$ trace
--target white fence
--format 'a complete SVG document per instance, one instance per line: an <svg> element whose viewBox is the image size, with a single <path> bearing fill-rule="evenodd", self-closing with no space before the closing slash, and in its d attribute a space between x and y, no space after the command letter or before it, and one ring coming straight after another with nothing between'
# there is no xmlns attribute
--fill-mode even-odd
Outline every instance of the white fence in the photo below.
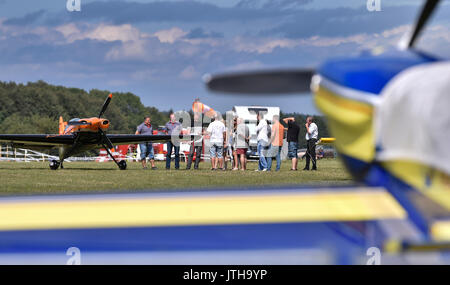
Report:
<svg viewBox="0 0 450 285"><path fill-rule="evenodd" d="M13 148L9 146L0 146L0 161L10 161L23 162L42 161L42 162L54 160L59 160L59 157L51 155L37 151L28 149L17 148ZM84 156L82 157L71 157L68 159L64 160L65 162L80 161L97 161L102 162L112 160L108 157L104 156ZM126 155L125 159L129 161L136 159ZM113 155L117 155L119 154L114 152Z"/></svg>

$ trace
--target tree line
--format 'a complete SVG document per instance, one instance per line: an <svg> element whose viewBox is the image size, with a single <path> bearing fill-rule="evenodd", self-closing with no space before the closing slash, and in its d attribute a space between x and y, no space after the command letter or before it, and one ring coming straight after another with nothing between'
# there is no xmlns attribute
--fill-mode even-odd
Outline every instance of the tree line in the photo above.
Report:
<svg viewBox="0 0 450 285"><path fill-rule="evenodd" d="M97 116L104 101L110 92L105 90L94 89L87 92L81 89L50 85L43 81L26 83L26 85L12 82L0 82L0 133L20 133L24 134L43 133L49 134L58 133L58 124L59 116L63 116L65 121L75 118L85 118ZM169 117L169 112L161 111L154 107L147 107L142 104L139 97L131 93L120 93L114 92L112 100L104 116L111 121L110 133L134 133L137 125L142 123L144 116L149 115L155 125L165 124Z"/></svg>

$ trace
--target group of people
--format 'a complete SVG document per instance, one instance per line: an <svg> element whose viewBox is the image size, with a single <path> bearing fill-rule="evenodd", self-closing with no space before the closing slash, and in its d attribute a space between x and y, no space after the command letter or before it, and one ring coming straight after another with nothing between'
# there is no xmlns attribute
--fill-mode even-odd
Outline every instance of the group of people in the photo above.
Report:
<svg viewBox="0 0 450 285"><path fill-rule="evenodd" d="M250 136L249 128L241 118L234 118L228 128L220 114L216 114L207 128L203 128L202 116L195 113L193 122L187 132L193 136L190 142L190 150L185 169L190 169L194 161L194 169L198 169L202 154L205 137L209 137L209 146L211 165L211 170L226 170L228 160L232 163L231 169L245 171L247 167L247 151L249 146ZM278 115L273 116L271 126L261 113L257 117L258 122L256 127L257 137L257 151L259 158L257 171L271 171L273 158L277 161L275 171L281 170L281 152L286 132L286 138L288 145L288 156L292 162L291 171L297 170L298 162L298 139L300 131L300 127L296 122L294 117L283 118L283 122L287 125L287 132ZM318 127L313 121L313 116L308 116L305 124L307 145L305 170L310 170L310 165L312 161L312 170L317 170L315 149L318 136ZM166 169L170 169L172 153L174 153L175 169L180 169L180 159L179 155L180 149L179 143L171 140L167 142ZM140 144L142 168L147 169L147 163L146 159L148 156L152 169L156 169L154 158L154 151L151 141ZM182 126L180 122L176 120L175 114L171 114L169 122L165 124L164 128L168 135L180 134ZM143 123L137 127L136 134L149 135L153 134L153 129L150 117L146 117Z"/></svg>

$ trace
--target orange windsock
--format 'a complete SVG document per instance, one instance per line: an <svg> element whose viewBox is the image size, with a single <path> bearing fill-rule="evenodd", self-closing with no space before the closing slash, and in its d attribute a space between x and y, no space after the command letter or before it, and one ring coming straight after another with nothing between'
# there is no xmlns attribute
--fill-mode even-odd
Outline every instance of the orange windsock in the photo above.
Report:
<svg viewBox="0 0 450 285"><path fill-rule="evenodd" d="M199 101L195 101L192 106L192 109L194 113L201 113L209 117L214 117L216 113L212 108L207 105L204 104Z"/></svg>

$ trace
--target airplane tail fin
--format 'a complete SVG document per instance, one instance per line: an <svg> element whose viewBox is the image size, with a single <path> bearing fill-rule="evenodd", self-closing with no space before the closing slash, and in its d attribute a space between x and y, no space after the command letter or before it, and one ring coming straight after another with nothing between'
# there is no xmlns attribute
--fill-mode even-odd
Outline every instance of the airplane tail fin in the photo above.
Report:
<svg viewBox="0 0 450 285"><path fill-rule="evenodd" d="M63 118L64 117L60 116L59 121L59 134L64 134L64 131L67 124L67 122L64 122Z"/></svg>

